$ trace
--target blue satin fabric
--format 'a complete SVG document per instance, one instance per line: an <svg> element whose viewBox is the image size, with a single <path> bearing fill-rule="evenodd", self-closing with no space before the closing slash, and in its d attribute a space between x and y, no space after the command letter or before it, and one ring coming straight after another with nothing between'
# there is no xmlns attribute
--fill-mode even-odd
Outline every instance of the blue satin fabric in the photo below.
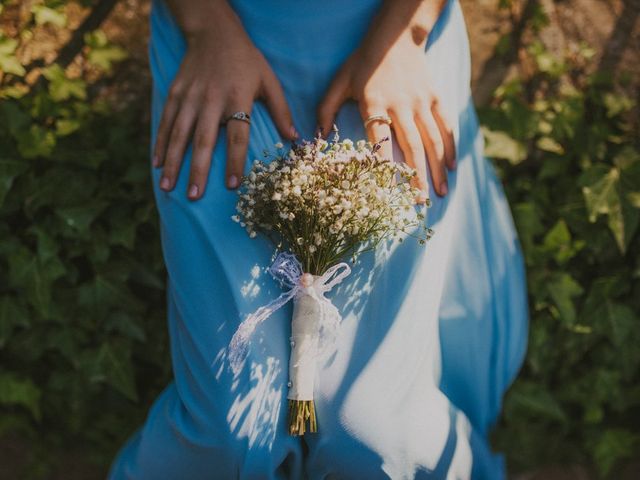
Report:
<svg viewBox="0 0 640 480"><path fill-rule="evenodd" d="M226 153L226 128L220 129L205 196L194 202L186 198L191 146L185 154L176 188L166 193L157 187L162 170L149 167L161 226L161 241L167 269L167 315L174 378L152 404L145 421L122 447L111 466L108 479L384 479L499 479L505 476L504 456L491 451L486 435L499 414L503 393L516 376L525 355L528 324L525 276L521 251L503 190L489 162L482 155L483 144L470 94L470 64L468 38L459 1L449 0L431 34L424 57L432 76L430 83L454 122L459 167L449 175L449 193L444 199L433 194L426 222L436 233L424 247L409 238L402 242L392 241L362 255L349 277L327 294L342 313L343 321L336 351L318 364L315 394L319 432L299 438L286 432L291 302L257 328L246 363L236 379L225 361L224 350L241 319L281 293L280 285L264 270L272 260L273 246L262 236L252 239L232 219L238 194L223 187ZM296 126L303 137L312 138L315 126L315 108L340 65L363 37L381 0L304 2L296 0L233 0L232 5L256 46L262 51L282 83ZM152 145L167 93L185 51L184 37L162 0L152 0L149 52L153 82L152 107ZM264 104L257 100L253 106L248 160L244 169L247 174L252 160L281 139ZM346 102L335 119L342 138L366 138L356 103ZM394 155L401 160L402 152L394 145Z"/></svg>

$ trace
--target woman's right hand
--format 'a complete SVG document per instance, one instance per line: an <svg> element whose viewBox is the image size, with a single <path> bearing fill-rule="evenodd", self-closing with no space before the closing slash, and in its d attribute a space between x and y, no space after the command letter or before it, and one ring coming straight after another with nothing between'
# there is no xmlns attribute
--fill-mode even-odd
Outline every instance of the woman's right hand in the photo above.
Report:
<svg viewBox="0 0 640 480"><path fill-rule="evenodd" d="M291 141L298 137L280 82L262 54L252 43L236 14L226 2L211 2L206 11L195 11L192 5L189 11L185 11L187 2L175 1L173 9L182 9L177 16L188 45L178 72L171 86L162 114L154 148L153 165L163 169L159 187L168 192L174 188L188 142L192 139L193 143L190 177L187 189L188 198L197 199L203 196L220 123L235 112L242 111L250 113L255 99L263 98L281 135ZM228 188L236 188L244 171L249 139L249 123L234 119L227 122L227 157L225 181ZM189 23L183 20L188 13Z"/></svg>

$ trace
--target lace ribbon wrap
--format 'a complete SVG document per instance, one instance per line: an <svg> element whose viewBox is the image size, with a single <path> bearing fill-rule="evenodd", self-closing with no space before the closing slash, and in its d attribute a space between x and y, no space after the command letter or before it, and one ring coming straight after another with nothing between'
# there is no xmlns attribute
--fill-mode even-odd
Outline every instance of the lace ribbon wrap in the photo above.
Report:
<svg viewBox="0 0 640 480"><path fill-rule="evenodd" d="M351 270L348 264L344 262L331 266L321 275L314 275L304 272L302 265L295 255L287 252L280 252L268 270L271 275L289 288L278 297L260 308L243 320L234 334L228 346L228 358L232 371L237 375L246 356L249 339L258 325L290 300L294 298L294 307L290 343L292 348L289 363L290 388L288 399L312 400L315 371L315 358L323 353L334 343L341 320L339 311L324 294L349 274Z"/></svg>

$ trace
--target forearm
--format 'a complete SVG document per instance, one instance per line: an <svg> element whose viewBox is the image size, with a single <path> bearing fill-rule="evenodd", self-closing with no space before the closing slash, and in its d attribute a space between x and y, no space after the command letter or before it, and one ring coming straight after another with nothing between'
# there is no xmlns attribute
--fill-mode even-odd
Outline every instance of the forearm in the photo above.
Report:
<svg viewBox="0 0 640 480"><path fill-rule="evenodd" d="M367 44L369 49L385 52L390 44L405 40L413 42L417 46L424 48L430 33L447 1L448 0L384 0L380 9L372 23L363 44Z"/></svg>
<svg viewBox="0 0 640 480"><path fill-rule="evenodd" d="M231 28L242 27L241 21L226 0L165 0L168 6L188 41L194 37L204 33L208 34L219 32L223 34Z"/></svg>

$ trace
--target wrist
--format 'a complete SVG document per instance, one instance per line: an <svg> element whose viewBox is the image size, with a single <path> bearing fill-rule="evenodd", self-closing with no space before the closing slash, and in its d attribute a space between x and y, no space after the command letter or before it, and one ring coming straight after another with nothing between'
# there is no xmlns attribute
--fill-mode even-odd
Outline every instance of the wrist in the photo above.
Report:
<svg viewBox="0 0 640 480"><path fill-rule="evenodd" d="M429 35L433 28L447 0L384 0L381 8L374 19L366 39L368 43L376 44L375 48L382 48L396 42L403 43L405 40L422 49L426 47Z"/></svg>
<svg viewBox="0 0 640 480"><path fill-rule="evenodd" d="M209 38L213 36L226 35L237 29L242 27L240 20L226 0L166 0L187 42L191 44L203 38Z"/></svg>

